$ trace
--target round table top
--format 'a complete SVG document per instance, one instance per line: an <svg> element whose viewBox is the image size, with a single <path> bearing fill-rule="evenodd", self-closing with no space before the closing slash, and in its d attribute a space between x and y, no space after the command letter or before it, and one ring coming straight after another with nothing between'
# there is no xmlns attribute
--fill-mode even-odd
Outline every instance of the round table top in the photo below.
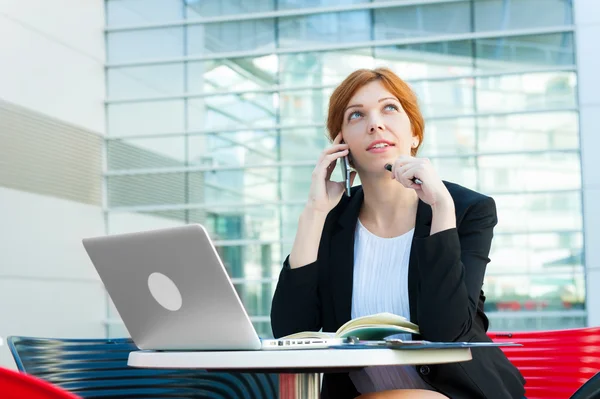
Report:
<svg viewBox="0 0 600 399"><path fill-rule="evenodd" d="M448 363L472 360L470 348L408 350L380 348L374 349L309 349L287 350L227 351L150 351L146 350L130 352L128 366L146 368L202 369L213 370L295 370L306 369L327 371L327 369L349 369L373 366L400 365L418 365Z"/></svg>

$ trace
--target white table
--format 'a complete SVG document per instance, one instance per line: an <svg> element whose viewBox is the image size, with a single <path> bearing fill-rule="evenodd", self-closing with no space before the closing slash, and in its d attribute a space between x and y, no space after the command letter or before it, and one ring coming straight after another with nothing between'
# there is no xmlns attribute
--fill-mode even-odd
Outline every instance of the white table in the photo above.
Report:
<svg viewBox="0 0 600 399"><path fill-rule="evenodd" d="M436 349L410 350L384 349L339 349L262 351L192 352L167 351L163 352L149 351L136 351L130 353L128 363L130 367L184 369L202 369L214 371L259 372L267 372L280 373L280 393L295 392L292 396L281 396L281 399L314 399L320 397L320 381L319 374L324 372L347 371L359 369L369 366L402 365L424 365L467 361L472 359L470 349L466 348L454 349ZM284 374L297 374L292 378ZM290 384L295 387L288 390Z"/></svg>

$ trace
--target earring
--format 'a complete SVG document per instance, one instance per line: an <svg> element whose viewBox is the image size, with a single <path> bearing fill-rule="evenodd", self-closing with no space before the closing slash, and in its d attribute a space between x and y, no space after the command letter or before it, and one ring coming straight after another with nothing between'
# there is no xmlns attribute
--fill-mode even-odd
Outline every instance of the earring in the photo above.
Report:
<svg viewBox="0 0 600 399"><path fill-rule="evenodd" d="M418 142L413 142L413 143L412 147L415 148L418 146Z"/></svg>

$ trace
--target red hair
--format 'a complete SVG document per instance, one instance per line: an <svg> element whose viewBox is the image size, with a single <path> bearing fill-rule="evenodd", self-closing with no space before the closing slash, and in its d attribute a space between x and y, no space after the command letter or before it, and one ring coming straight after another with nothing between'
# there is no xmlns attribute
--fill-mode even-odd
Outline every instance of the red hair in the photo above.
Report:
<svg viewBox="0 0 600 399"><path fill-rule="evenodd" d="M330 98L327 122L327 129L332 142L341 130L344 117L344 112L354 94L362 87L374 81L379 81L398 99L404 110L407 114L410 121L413 135L417 137L419 141L417 146L411 149L412 156L415 156L423 140L424 124L424 120L418 105L417 97L410 86L389 69L384 67L373 69L360 69L353 72L335 89Z"/></svg>

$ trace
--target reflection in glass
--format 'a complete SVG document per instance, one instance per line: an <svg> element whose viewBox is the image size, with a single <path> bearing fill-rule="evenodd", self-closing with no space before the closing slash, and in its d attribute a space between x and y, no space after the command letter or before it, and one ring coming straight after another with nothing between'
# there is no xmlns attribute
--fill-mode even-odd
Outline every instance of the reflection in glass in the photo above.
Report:
<svg viewBox="0 0 600 399"><path fill-rule="evenodd" d="M262 12L266 12L275 10L275 4L277 0L254 0L250 1L232 0L214 0L210 1L200 0L184 0L186 11L186 17L192 19L229 15L255 13Z"/></svg>
<svg viewBox="0 0 600 399"><path fill-rule="evenodd" d="M262 127L269 127L276 124L276 96L268 93L242 93L240 94L230 94L219 96L213 96L202 98L193 98L188 101L188 128L194 130L239 129Z"/></svg>
<svg viewBox="0 0 600 399"><path fill-rule="evenodd" d="M386 66L392 69L403 79L424 79L434 77L465 75L473 73L473 49L472 40L458 41L415 44L394 46L378 47L374 48L377 66Z"/></svg>
<svg viewBox="0 0 600 399"><path fill-rule="evenodd" d="M344 50L325 52L312 52L293 54L282 54L279 56L280 62L280 74L281 84L288 86L339 84L344 78L356 69L365 68L374 68L374 63L372 49L368 48L354 48L350 50Z"/></svg>
<svg viewBox="0 0 600 399"><path fill-rule="evenodd" d="M463 78L465 79L434 81L418 81L410 84L418 98L422 114L426 118L430 117L457 116L474 113L473 88L474 82L472 78Z"/></svg>
<svg viewBox="0 0 600 399"><path fill-rule="evenodd" d="M571 66L575 64L572 33L555 33L557 34L536 35L482 39L476 40L476 52L475 57L476 68L478 72L531 68L536 68L559 65Z"/></svg>
<svg viewBox="0 0 600 399"><path fill-rule="evenodd" d="M583 232L558 232L550 231L545 233L501 234L496 234L492 242L492 247L490 255L491 262L485 271L489 275L531 274L583 272Z"/></svg>
<svg viewBox="0 0 600 399"><path fill-rule="evenodd" d="M498 233L509 233L578 231L582 229L581 191L563 192L534 193L526 194L494 194L493 197L496 203L498 216L498 224L494 231Z"/></svg>
<svg viewBox="0 0 600 399"><path fill-rule="evenodd" d="M303 16L287 17L278 18L278 43L280 48L309 47L325 44L340 43L362 42L371 40L371 18L369 10L360 10L356 11L351 11L335 13L313 14Z"/></svg>
<svg viewBox="0 0 600 399"><path fill-rule="evenodd" d="M430 120L425 120L425 127L424 138L418 154L419 157L429 157L441 155L443 156L467 154L472 155L475 151L475 125L474 118L465 118Z"/></svg>
<svg viewBox="0 0 600 399"><path fill-rule="evenodd" d="M277 132L273 130L263 130L255 129L241 131L205 134L190 136L188 139L188 149L189 161L190 165L205 166L238 166L258 164L265 164L275 162L279 159L279 152L276 145L278 139Z"/></svg>
<svg viewBox="0 0 600 399"><path fill-rule="evenodd" d="M533 311L564 311L584 308L584 295L585 285L583 273L579 272L565 273L555 273L547 272L542 274L515 274L502 276L486 275L485 282L485 292L487 299L485 305L486 311L514 312Z"/></svg>
<svg viewBox="0 0 600 399"><path fill-rule="evenodd" d="M494 112L565 108L571 108L576 106L576 77L575 72L552 72L550 73L535 73L489 77L476 79L476 93L479 112Z"/></svg>
<svg viewBox="0 0 600 399"><path fill-rule="evenodd" d="M216 242L216 249L224 264L229 276L236 279L243 278L250 280L271 280L277 278L283 261L281 258L281 249L279 243L266 243L256 244L252 243L244 245L222 245L219 243L221 239L221 235L213 231L214 225L211 221L216 219L211 218L206 225L212 240ZM225 216L219 218L219 222L226 218L236 223L228 223L232 229L240 229L244 221L242 216Z"/></svg>
<svg viewBox="0 0 600 399"><path fill-rule="evenodd" d="M187 29L187 55L193 56L211 53L220 53L255 50L272 50L275 46L275 40L274 19L236 21L232 22L210 23L199 25L190 25Z"/></svg>
<svg viewBox="0 0 600 399"><path fill-rule="evenodd" d="M462 185L473 190L477 189L477 171L475 167L475 157L459 157L455 158L434 158L430 160L441 179Z"/></svg>
<svg viewBox="0 0 600 399"><path fill-rule="evenodd" d="M168 101L154 101L134 103L109 104L107 107L107 113L108 131L111 136L132 136L148 134L165 134L180 133L184 130L185 118L184 100L170 100Z"/></svg>
<svg viewBox="0 0 600 399"><path fill-rule="evenodd" d="M474 15L475 31L493 31L556 26L569 25L573 23L572 10L572 4L570 1L556 0L513 0L509 1L501 0L478 0L473 2L474 10ZM535 15L534 19L531 15Z"/></svg>
<svg viewBox="0 0 600 399"><path fill-rule="evenodd" d="M564 190L576 190L581 187L580 166L579 152L554 153L502 155L487 155L478 157L478 170L481 190L494 193L509 192L519 192L523 193L537 191L551 191L557 188Z"/></svg>
<svg viewBox="0 0 600 399"><path fill-rule="evenodd" d="M148 97L166 95L180 94L184 92L184 66L181 62L172 64L165 64L145 66L110 68L107 71L107 85L108 95L111 99L115 99L137 97Z"/></svg>
<svg viewBox="0 0 600 399"><path fill-rule="evenodd" d="M284 161L311 161L316 163L321 153L330 143L328 135L325 128L310 128L302 129L299 128L295 129L281 129L280 143L281 159Z"/></svg>
<svg viewBox="0 0 600 399"><path fill-rule="evenodd" d="M172 27L168 28L150 29L109 32L107 35L107 60L112 63L116 63L132 61L148 61L157 59L181 57L184 55L184 31L182 27Z"/></svg>
<svg viewBox="0 0 600 399"><path fill-rule="evenodd" d="M484 153L489 152L536 150L571 149L579 149L579 127L578 114L574 112L554 112L550 113L542 113L515 115L505 115L482 117L477 117L478 145L479 151Z"/></svg>
<svg viewBox="0 0 600 399"><path fill-rule="evenodd" d="M220 59L189 63L187 67L187 91L195 93L208 93L229 90L235 91L259 89L276 85L277 79L278 59L274 54L255 58L242 58Z"/></svg>
<svg viewBox="0 0 600 399"><path fill-rule="evenodd" d="M445 3L417 6L407 6L395 8L374 9L374 30L375 40L384 40L433 35L465 33L471 31L470 8L469 2L459 2Z"/></svg>
<svg viewBox="0 0 600 399"><path fill-rule="evenodd" d="M247 282L242 284L235 284L234 286L249 316L268 316L270 313L272 299L276 286L276 282L266 283L259 283Z"/></svg>
<svg viewBox="0 0 600 399"><path fill-rule="evenodd" d="M323 123L327 117L327 109L329 104L329 100L334 88L326 88L328 89L317 90L295 91L286 91L281 93L280 100L281 125L292 126L298 124Z"/></svg>

